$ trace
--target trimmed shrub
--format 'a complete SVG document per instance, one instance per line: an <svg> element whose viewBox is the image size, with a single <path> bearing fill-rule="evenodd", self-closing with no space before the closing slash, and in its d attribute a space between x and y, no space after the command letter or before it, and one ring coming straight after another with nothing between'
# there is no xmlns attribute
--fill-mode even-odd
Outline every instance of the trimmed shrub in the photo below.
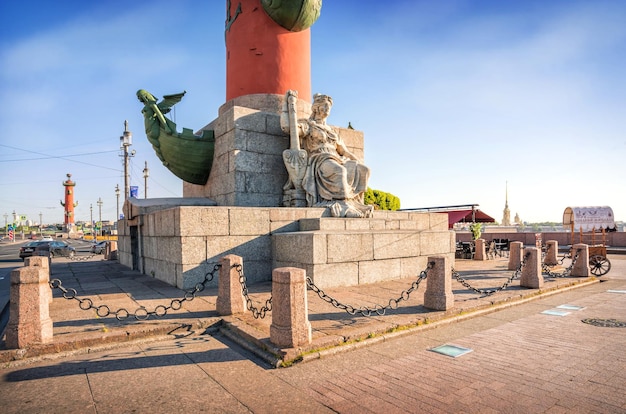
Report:
<svg viewBox="0 0 626 414"><path fill-rule="evenodd" d="M400 199L395 195L378 190L374 190L368 187L364 195L364 203L367 205L374 205L375 209L386 210L396 210L400 209Z"/></svg>

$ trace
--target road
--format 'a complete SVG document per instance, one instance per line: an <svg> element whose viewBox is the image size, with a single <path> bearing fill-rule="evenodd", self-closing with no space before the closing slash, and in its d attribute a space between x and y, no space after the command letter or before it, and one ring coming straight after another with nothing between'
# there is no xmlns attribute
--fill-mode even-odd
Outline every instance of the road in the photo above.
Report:
<svg viewBox="0 0 626 414"><path fill-rule="evenodd" d="M3 331L8 321L9 311L9 306L10 274L13 269L22 266L23 262L18 255L19 251L19 247L25 243L25 241L19 241L14 243L4 240L0 242L0 335Z"/></svg>

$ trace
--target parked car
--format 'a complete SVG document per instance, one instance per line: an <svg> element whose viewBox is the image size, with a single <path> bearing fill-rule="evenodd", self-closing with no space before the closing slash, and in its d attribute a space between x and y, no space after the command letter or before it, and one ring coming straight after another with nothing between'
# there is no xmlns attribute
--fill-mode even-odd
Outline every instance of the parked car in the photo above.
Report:
<svg viewBox="0 0 626 414"><path fill-rule="evenodd" d="M54 257L56 256L75 257L75 248L71 246L67 243L63 241L40 241L38 245L35 248L34 255Z"/></svg>
<svg viewBox="0 0 626 414"><path fill-rule="evenodd" d="M91 246L90 251L92 253L99 254L103 254L105 251L108 241L101 241Z"/></svg>
<svg viewBox="0 0 626 414"><path fill-rule="evenodd" d="M20 247L19 253L19 257L22 259L32 256L34 254L36 247L43 243L46 243L43 241L33 241L26 243L24 246Z"/></svg>

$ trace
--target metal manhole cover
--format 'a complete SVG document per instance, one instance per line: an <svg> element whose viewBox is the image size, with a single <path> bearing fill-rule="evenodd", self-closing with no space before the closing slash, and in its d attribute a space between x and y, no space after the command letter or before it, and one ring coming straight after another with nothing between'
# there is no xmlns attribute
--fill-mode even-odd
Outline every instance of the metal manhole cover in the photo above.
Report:
<svg viewBox="0 0 626 414"><path fill-rule="evenodd" d="M615 319L608 319L592 318L582 319L583 323L589 324L594 326L603 327L626 327L626 321L619 321Z"/></svg>

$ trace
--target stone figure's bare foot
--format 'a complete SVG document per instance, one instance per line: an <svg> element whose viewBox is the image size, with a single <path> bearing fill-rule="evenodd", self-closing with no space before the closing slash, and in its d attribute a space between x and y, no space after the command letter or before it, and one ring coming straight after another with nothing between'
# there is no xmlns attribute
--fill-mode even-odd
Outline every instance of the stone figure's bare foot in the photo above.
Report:
<svg viewBox="0 0 626 414"><path fill-rule="evenodd" d="M364 217L364 214L356 208L349 206L346 211L345 213L345 217L350 218L360 218Z"/></svg>
<svg viewBox="0 0 626 414"><path fill-rule="evenodd" d="M340 203L338 202L333 204L328 208L330 208L331 216L334 217L342 217L342 211L343 209Z"/></svg>

